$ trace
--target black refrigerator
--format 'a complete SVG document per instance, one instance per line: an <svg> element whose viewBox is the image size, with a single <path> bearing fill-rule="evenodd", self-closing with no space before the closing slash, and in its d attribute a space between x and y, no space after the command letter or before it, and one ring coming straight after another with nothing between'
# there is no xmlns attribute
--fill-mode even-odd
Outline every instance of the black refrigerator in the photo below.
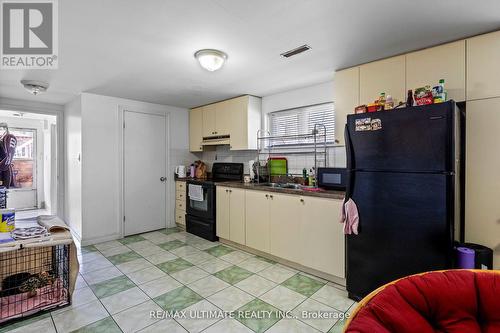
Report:
<svg viewBox="0 0 500 333"><path fill-rule="evenodd" d="M452 268L454 239L459 237L460 221L460 160L461 114L454 101L444 103L398 109L388 111L348 115L345 134L348 172L349 176L346 197L353 199L357 206L359 215L359 235L346 235L346 280L349 297L358 301L377 288L393 280L412 274L433 270Z"/></svg>

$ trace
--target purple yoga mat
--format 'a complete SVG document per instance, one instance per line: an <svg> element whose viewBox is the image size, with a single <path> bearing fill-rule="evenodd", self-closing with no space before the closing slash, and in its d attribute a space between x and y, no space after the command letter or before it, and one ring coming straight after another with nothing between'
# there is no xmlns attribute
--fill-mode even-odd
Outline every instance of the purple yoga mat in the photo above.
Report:
<svg viewBox="0 0 500 333"><path fill-rule="evenodd" d="M457 268L466 269L474 269L475 265L475 251L471 249L464 247L457 247L456 249L457 261Z"/></svg>

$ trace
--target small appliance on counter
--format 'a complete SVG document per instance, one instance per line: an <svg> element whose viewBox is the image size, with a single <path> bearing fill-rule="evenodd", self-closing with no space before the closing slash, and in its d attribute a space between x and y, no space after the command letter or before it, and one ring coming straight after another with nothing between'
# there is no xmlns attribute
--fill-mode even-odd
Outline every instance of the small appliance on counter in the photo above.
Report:
<svg viewBox="0 0 500 333"><path fill-rule="evenodd" d="M317 177L318 187L328 190L346 191L348 173L346 168L319 167L317 171Z"/></svg>
<svg viewBox="0 0 500 333"><path fill-rule="evenodd" d="M175 175L179 178L186 178L187 174L186 173L186 166L182 165L178 165L180 166L176 166L175 171Z"/></svg>

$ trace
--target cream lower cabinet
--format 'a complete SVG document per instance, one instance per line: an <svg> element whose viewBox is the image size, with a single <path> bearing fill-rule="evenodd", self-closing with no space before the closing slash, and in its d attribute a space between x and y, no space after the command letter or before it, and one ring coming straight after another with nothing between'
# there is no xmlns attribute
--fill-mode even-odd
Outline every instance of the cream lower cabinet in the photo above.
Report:
<svg viewBox="0 0 500 333"><path fill-rule="evenodd" d="M176 224L180 225L181 227L185 228L185 223L186 207L185 209L186 201L186 182L182 181L176 181L175 188L176 188L175 193L176 194L175 217Z"/></svg>
<svg viewBox="0 0 500 333"><path fill-rule="evenodd" d="M344 237L342 226L338 221L343 200L337 200L304 196L281 194L247 190L245 195L246 211L246 245L250 247L322 272L343 278L345 269L344 246Z"/></svg>
<svg viewBox="0 0 500 333"><path fill-rule="evenodd" d="M301 218L300 212L302 208L300 204L301 197L296 195L285 195L272 193L270 196L270 254L295 262L300 262L302 249L297 245L301 243L299 227Z"/></svg>
<svg viewBox="0 0 500 333"><path fill-rule="evenodd" d="M216 189L216 235L221 238L229 239L230 235L230 206L229 189L225 187L221 187L217 186Z"/></svg>
<svg viewBox="0 0 500 333"><path fill-rule="evenodd" d="M216 227L216 232L217 236L226 239L245 245L246 242L245 237L245 190L236 188L216 187L216 194L217 198L216 203L216 218L217 222Z"/></svg>
<svg viewBox="0 0 500 333"><path fill-rule="evenodd" d="M245 194L245 205L246 227L246 246L265 252L270 252L270 206L269 193L262 191L251 191L247 190Z"/></svg>
<svg viewBox="0 0 500 333"><path fill-rule="evenodd" d="M500 129L500 98L471 101L467 101L466 120L467 129L466 142L466 174L465 197L465 241L481 244L494 249L494 269L500 269L500 207L499 203L500 193L500 156L497 145Z"/></svg>
<svg viewBox="0 0 500 333"><path fill-rule="evenodd" d="M343 278L345 275L345 237L343 233L343 228L339 221L339 216L343 201L322 198L306 197L302 197L301 208L301 214L299 232L301 239L299 246L301 250L301 260L298 262L305 266Z"/></svg>

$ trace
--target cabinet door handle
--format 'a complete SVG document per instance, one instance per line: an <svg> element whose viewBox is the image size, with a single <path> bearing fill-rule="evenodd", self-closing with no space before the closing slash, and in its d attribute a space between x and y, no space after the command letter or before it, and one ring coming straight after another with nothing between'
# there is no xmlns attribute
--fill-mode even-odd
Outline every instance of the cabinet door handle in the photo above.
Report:
<svg viewBox="0 0 500 333"><path fill-rule="evenodd" d="M232 193L232 190L229 190L230 193Z"/></svg>
<svg viewBox="0 0 500 333"><path fill-rule="evenodd" d="M267 194L264 196L267 198L270 196Z"/></svg>
<svg viewBox="0 0 500 333"><path fill-rule="evenodd" d="M300 199L300 202L303 203L304 203L304 199Z"/></svg>
<svg viewBox="0 0 500 333"><path fill-rule="evenodd" d="M273 195L270 195L270 198L273 199Z"/></svg>

